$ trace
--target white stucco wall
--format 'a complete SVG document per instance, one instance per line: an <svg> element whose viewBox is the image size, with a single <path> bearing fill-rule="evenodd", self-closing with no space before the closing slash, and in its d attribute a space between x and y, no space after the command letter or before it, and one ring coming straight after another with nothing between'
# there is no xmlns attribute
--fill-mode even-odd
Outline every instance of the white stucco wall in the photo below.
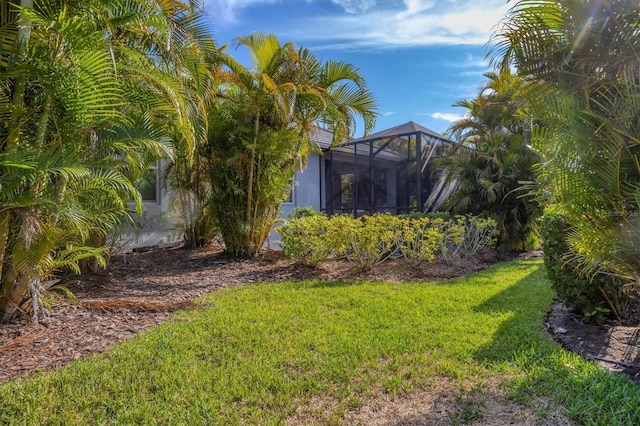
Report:
<svg viewBox="0 0 640 426"><path fill-rule="evenodd" d="M311 207L319 211L321 208L321 192L324 192L321 188L321 166L323 157L315 153L311 153L308 159L307 167L302 171L296 173L295 180L295 185L293 189L293 201L288 203L286 202L281 205L280 214L281 218L286 219L288 214L294 211L295 207ZM273 229L269 235L265 244L265 248L280 249L280 235Z"/></svg>
<svg viewBox="0 0 640 426"><path fill-rule="evenodd" d="M175 228L179 220L172 211L171 204L171 192L164 191L160 183L162 171L166 164L164 161L160 161L156 171L157 175L156 196L156 201L143 201L143 214L135 218L141 226L140 228L125 227L118 232L115 248L116 252L127 252L137 248L160 248L180 243L183 239L183 233ZM133 209L133 202L131 206Z"/></svg>
<svg viewBox="0 0 640 426"><path fill-rule="evenodd" d="M143 202L144 213L138 218L141 228L124 227L119 233L115 251L126 252L138 248L148 248L161 247L179 243L183 238L182 232L177 229L178 219L172 211L171 204L171 192L163 191L159 185L157 191L157 202ZM312 153L308 159L307 167L302 171L296 173L292 202L286 202L281 205L280 217L284 219L297 207L312 207L316 210L322 209L321 194L325 191L321 186L321 178L323 158L320 154ZM265 248L280 249L280 235L272 229L265 243ZM165 164L161 163L158 169L158 182L160 182L160 173Z"/></svg>

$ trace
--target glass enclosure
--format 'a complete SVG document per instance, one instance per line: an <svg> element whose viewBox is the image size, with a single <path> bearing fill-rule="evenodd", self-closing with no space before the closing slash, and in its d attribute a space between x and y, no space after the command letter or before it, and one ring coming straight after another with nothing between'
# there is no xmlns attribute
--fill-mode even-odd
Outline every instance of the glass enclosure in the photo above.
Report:
<svg viewBox="0 0 640 426"><path fill-rule="evenodd" d="M452 142L443 136L413 122L409 123L353 141L324 153L324 210L329 214L349 213L357 216L379 212L398 214L420 211L425 212L433 210L434 200L438 198L443 188L434 186L436 171L432 166L433 160L445 154L447 148Z"/></svg>

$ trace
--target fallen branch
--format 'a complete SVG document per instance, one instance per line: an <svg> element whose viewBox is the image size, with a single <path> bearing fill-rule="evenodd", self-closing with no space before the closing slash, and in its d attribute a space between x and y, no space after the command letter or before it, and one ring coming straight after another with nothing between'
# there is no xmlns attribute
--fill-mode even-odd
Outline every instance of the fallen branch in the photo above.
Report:
<svg viewBox="0 0 640 426"><path fill-rule="evenodd" d="M637 368L640 366L637 364L627 363L620 361L595 356L591 356L591 358L595 360L613 364L621 366L627 368Z"/></svg>
<svg viewBox="0 0 640 426"><path fill-rule="evenodd" d="M177 302L136 300L126 299L110 299L108 300L90 300L78 301L77 304L80 307L91 310L100 310L112 312L125 310L137 312L158 312L173 311L178 309L195 307L197 304L190 300Z"/></svg>

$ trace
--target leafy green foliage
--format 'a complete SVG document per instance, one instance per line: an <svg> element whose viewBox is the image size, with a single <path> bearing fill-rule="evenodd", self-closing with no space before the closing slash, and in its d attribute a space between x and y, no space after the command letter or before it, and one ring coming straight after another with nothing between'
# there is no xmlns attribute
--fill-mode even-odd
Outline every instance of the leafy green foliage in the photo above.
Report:
<svg viewBox="0 0 640 426"><path fill-rule="evenodd" d="M445 262L452 263L458 258L463 257L468 257L480 252L495 248L497 243L499 234L498 225L495 220L468 215L466 216L456 216L452 219L440 225L444 228L443 232L445 237L441 246L441 257Z"/></svg>
<svg viewBox="0 0 640 426"><path fill-rule="evenodd" d="M278 215L280 205L286 198L291 179L306 163L309 153L315 149L309 138L315 127L323 124L333 131L335 144L354 134L356 118L363 118L366 133L372 130L375 120L375 100L356 68L349 64L331 61L322 62L307 49L288 43L283 44L272 34L253 33L236 39L238 46L247 48L252 58L252 69L247 68L228 55L220 56L224 67L219 74L223 84L220 103L209 115L209 135L204 151L209 164L207 178L211 190L210 205L224 240L226 252L232 255L250 257L257 255Z"/></svg>
<svg viewBox="0 0 640 426"><path fill-rule="evenodd" d="M326 240L331 237L327 233L329 225L329 218L324 215L305 215L290 219L286 225L276 228L281 235L282 241L283 252L287 257L301 259L308 265L314 265L326 260L331 253L328 251L329 242Z"/></svg>
<svg viewBox="0 0 640 426"><path fill-rule="evenodd" d="M358 268L367 270L391 257L403 257L414 264L433 261L439 256L445 261L452 262L461 257L467 257L480 251L494 248L496 243L497 225L494 220L470 217L456 217L448 221L439 218L394 216L388 213L381 213L354 219L351 215L339 215L328 217L324 215L312 215L291 219L276 230L282 235L283 252L288 256L299 259L309 264L316 264L330 257L338 258L343 257L354 263Z"/></svg>
<svg viewBox="0 0 640 426"><path fill-rule="evenodd" d="M536 181L536 173L533 166L541 160L541 156L528 145L527 134L530 130L530 120L522 92L525 81L507 72L485 74L487 82L480 90L476 99L469 101L460 101L455 106L467 108L467 117L454 123L447 132L460 143L451 146L449 154L438 161L438 165L446 170L444 176L447 181L457 183L457 189L446 203L446 208L457 214L483 215L492 218L498 223L499 235L499 248L506 251L528 249L527 243L535 242L537 233L536 220L542 214L539 202L531 197L525 185Z"/></svg>
<svg viewBox="0 0 640 426"><path fill-rule="evenodd" d="M171 138L191 147L200 127L191 120L192 97L183 90L185 82L194 75L187 73L192 62L180 64L189 53L199 52L197 40L212 46L211 36L199 32L198 2L130 0L91 0L80 2L36 0L19 7L20 2L4 2L0 10L0 73L3 77L0 86L0 201L0 321L10 319L30 288L63 268L79 269L81 263L91 259L104 266L108 253L107 236L124 223L134 224L132 213L141 213L141 197L134 185L160 157L172 155Z"/></svg>
<svg viewBox="0 0 640 426"><path fill-rule="evenodd" d="M576 275L587 281L594 277L611 276L612 288L636 287L640 275L638 242L640 238L637 213L640 209L640 167L638 162L640 125L638 114L640 102L640 71L636 65L640 50L640 18L635 4L626 1L528 0L516 2L494 40L495 54L503 69L514 67L530 80L525 95L533 112L540 122L532 130L532 145L546 158L539 168L540 196L558 208L571 226L565 240L567 251L562 255L565 261L570 262ZM605 292L608 304L618 316L624 306L615 307L615 296ZM597 278L591 285L600 286ZM587 293L598 293L597 287Z"/></svg>
<svg viewBox="0 0 640 426"><path fill-rule="evenodd" d="M441 219L437 219L431 220L425 217L421 218L416 218L398 219L401 227L397 244L399 252L409 261L416 264L421 263L425 261L429 262L435 260L436 256L441 250L445 236L443 230L445 222Z"/></svg>
<svg viewBox="0 0 640 426"><path fill-rule="evenodd" d="M630 301L623 281L604 271L588 276L581 272L581 265L579 261L579 256L574 253L567 241L567 237L572 233L572 228L564 216L559 214L548 213L543 216L541 224L545 265L547 271L547 275L558 295L585 317L597 321L601 317L611 314L618 318L623 316Z"/></svg>
<svg viewBox="0 0 640 426"><path fill-rule="evenodd" d="M295 207L293 211L287 215L289 220L290 219L298 219L306 216L323 215L325 214L316 210L312 207L308 206L309 207Z"/></svg>
<svg viewBox="0 0 640 426"><path fill-rule="evenodd" d="M414 211L404 214L398 215L399 218L416 219L426 218L431 219L441 219L448 222L451 218L451 213L447 211L432 212L424 213L420 211Z"/></svg>
<svg viewBox="0 0 640 426"><path fill-rule="evenodd" d="M359 269L368 270L392 256L395 252L397 245L398 221L393 215L387 213L383 214L366 215L359 219L354 219L353 224L347 231L349 238L347 249L345 253L346 258L356 264Z"/></svg>

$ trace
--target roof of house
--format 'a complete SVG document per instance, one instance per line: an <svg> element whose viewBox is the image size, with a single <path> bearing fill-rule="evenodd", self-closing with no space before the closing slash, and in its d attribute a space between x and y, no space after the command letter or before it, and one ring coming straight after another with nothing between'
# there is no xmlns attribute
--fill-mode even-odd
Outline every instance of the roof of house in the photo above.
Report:
<svg viewBox="0 0 640 426"><path fill-rule="evenodd" d="M407 122L407 123L360 138L345 142L345 143L332 147L333 133L329 130L321 128L315 128L311 135L311 140L315 142L320 149L353 154L354 148L358 155L369 156L371 148L369 142L373 142L375 146L377 141L383 141L383 146L375 148L374 156L379 159L384 159L392 161L406 161L408 154L401 152L397 152L383 148L391 141L396 140L402 143L406 143L408 136L419 134L423 135L424 142L436 145L443 143L454 143L451 140L438 133L416 123L412 121Z"/></svg>
<svg viewBox="0 0 640 426"><path fill-rule="evenodd" d="M330 149L333 139L333 132L322 128L313 128L310 139L315 142L316 142L319 148L324 149Z"/></svg>
<svg viewBox="0 0 640 426"><path fill-rule="evenodd" d="M452 143L453 141L434 131L412 121L396 126L392 128L371 134L367 136L349 141L346 145L359 144L357 143L367 142L380 139L384 139L403 136L413 134L420 133L442 141Z"/></svg>

